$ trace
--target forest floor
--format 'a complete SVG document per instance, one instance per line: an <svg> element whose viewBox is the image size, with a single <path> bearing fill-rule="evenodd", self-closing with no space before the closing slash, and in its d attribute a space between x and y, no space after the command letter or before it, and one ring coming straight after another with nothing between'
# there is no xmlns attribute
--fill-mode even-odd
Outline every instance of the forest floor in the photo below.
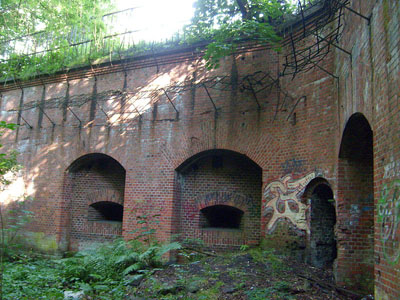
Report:
<svg viewBox="0 0 400 300"><path fill-rule="evenodd" d="M325 299L346 300L369 300L374 298L365 295L355 294L346 289L335 286L331 269L321 270L300 262L290 257L279 255L273 249L250 248L223 254L211 253L201 249L186 248L179 243L147 245L134 240L128 242L118 240L112 243L107 244L64 258L35 258L30 256L16 255L13 260L3 263L2 284L0 291L0 299L9 300L168 300L176 299L189 300L295 300L321 300ZM165 251L173 251L172 257L178 257L178 262L165 264Z"/></svg>
<svg viewBox="0 0 400 300"><path fill-rule="evenodd" d="M230 299L234 300L248 299L252 300L271 299L287 300L296 299L341 299L374 299L371 297L354 294L346 290L335 286L331 270L321 270L288 258L279 256L268 252L250 251L244 253L242 252L204 257L186 264L173 264L164 269L156 271L151 277L141 281L133 282L133 291L128 299L136 300L165 299L202 299L207 300L216 299L221 300Z"/></svg>

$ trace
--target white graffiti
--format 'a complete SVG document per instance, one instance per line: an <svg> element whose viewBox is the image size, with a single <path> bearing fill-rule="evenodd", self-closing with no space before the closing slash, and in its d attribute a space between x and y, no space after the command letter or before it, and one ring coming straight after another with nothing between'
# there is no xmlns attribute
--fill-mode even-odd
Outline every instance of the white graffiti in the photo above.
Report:
<svg viewBox="0 0 400 300"><path fill-rule="evenodd" d="M391 161L391 162L385 165L384 168L384 174L383 178L391 178L400 177L400 161Z"/></svg>
<svg viewBox="0 0 400 300"><path fill-rule="evenodd" d="M264 191L264 196L266 200L264 210L264 216L268 218L267 229L267 233L273 230L274 226L279 219L284 218L289 220L300 229L309 232L309 225L306 219L306 211L309 205L302 203L300 197L308 183L317 176L316 172L312 172L302 178L294 180L291 174L286 175L278 180L272 182L267 185Z"/></svg>

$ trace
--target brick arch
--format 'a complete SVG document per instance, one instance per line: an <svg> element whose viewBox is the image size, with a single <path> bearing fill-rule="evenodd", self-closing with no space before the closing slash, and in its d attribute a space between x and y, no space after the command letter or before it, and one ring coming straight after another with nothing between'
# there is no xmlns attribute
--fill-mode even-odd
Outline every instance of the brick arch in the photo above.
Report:
<svg viewBox="0 0 400 300"><path fill-rule="evenodd" d="M87 201L87 205L89 206L95 203L100 202L110 202L118 204L123 205L124 203L123 195L119 193L112 189L108 189L104 188L106 189L101 189L97 191L89 193L86 194Z"/></svg>
<svg viewBox="0 0 400 300"><path fill-rule="evenodd" d="M198 196L195 200L198 210L208 207L216 205L224 205L234 207L239 209L246 213L249 211L249 205L253 200L250 196L250 198L243 194L224 191L220 191L222 192L217 192L205 193L202 195Z"/></svg>
<svg viewBox="0 0 400 300"><path fill-rule="evenodd" d="M319 185L325 185L328 187L333 191L331 183L325 178L321 176L317 176L309 182L305 188L302 196L302 200L305 201L309 198L310 198L315 188Z"/></svg>
<svg viewBox="0 0 400 300"><path fill-rule="evenodd" d="M337 276L336 280L340 284L345 284L353 289L369 293L373 293L374 255L374 189L373 185L374 179L373 158L374 154L373 143L373 132L367 118L359 112L352 115L347 121L342 134L340 146L338 153L337 211L338 262Z"/></svg>
<svg viewBox="0 0 400 300"><path fill-rule="evenodd" d="M213 152L219 154L229 154L243 157L256 166L261 169L260 164L259 164L248 156L247 154L238 152L234 150L222 148L212 148L204 150L192 154L188 154L175 163L174 168L174 169L178 171L181 170L194 159L200 159L211 154L211 156Z"/></svg>
<svg viewBox="0 0 400 300"><path fill-rule="evenodd" d="M245 156L262 168L267 167L280 151L280 142L272 133L260 132L256 134L253 132L248 134L244 133L238 136L234 143L228 143L226 138L220 138L217 144L213 145L209 143L209 137L204 135L196 136L191 136L191 132L179 132L175 137L179 144L178 149L170 140L164 139L160 139L159 148L161 155L171 169L175 170L176 169L187 160L196 155L203 152L219 149L235 152Z"/></svg>
<svg viewBox="0 0 400 300"><path fill-rule="evenodd" d="M357 148L362 148L366 146L362 144L356 145L350 145L348 144L355 140L351 138L351 135L354 135L353 130L354 129L364 136L360 137L356 137L356 140L362 138L368 139L370 138L372 139L373 132L370 123L363 113L359 112L356 112L349 117L345 123L344 129L341 134L341 138L338 151L338 157L343 157L349 154L347 148L354 146L359 147ZM373 145L366 145L369 146Z"/></svg>
<svg viewBox="0 0 400 300"><path fill-rule="evenodd" d="M307 252L308 254L306 260L315 267L322 268L332 268L335 260L337 257L337 250L335 228L337 217L336 210L337 212L336 202L331 202L334 198L333 191L328 181L322 177L316 177L307 185L303 194L303 199L308 205L308 207L306 215L310 230L307 242Z"/></svg>
<svg viewBox="0 0 400 300"><path fill-rule="evenodd" d="M74 166L76 166L81 162L84 160L89 158L89 160L91 156L96 156L100 157L101 156L105 158L107 157L112 159L114 161L122 168L126 171L126 169L123 165L113 154L98 152L87 152L87 153L79 155L79 156L74 158L74 159L69 161L65 170L66 173L71 172L69 171L73 170Z"/></svg>

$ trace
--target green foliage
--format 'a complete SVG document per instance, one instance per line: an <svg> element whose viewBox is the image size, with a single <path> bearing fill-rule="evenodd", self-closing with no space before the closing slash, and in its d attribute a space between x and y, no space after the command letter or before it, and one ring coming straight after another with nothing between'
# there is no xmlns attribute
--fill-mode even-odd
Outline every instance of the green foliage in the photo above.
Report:
<svg viewBox="0 0 400 300"><path fill-rule="evenodd" d="M206 65L209 69L216 68L220 65L220 59L235 52L243 41L254 41L258 43L267 43L279 50L280 36L276 33L283 20L283 16L293 14L293 7L288 1L280 0L197 0L195 4L196 8L191 24L184 28L184 39L180 38L178 34L167 41L158 43L142 41L134 45L127 46L116 36L110 36L107 32L102 16L113 9L112 0L90 0L72 1L50 0L45 1L27 0L22 1L14 0L5 0L0 5L0 12L3 17L0 21L0 42L1 46L0 55L5 60L0 65L0 80L20 79L24 80L43 74L53 74L62 70L68 70L74 67L90 65L137 55L148 52L153 52L176 47L181 43L186 45L198 42L210 41L205 54ZM34 54L26 55L26 48L35 50L28 52Z"/></svg>
<svg viewBox="0 0 400 300"><path fill-rule="evenodd" d="M129 233L136 234L135 238L136 240L140 240L145 242L149 244L155 241L155 236L156 230L154 227L159 226L160 222L158 218L162 215L158 214L153 214L155 215L145 215L137 216L137 228Z"/></svg>
<svg viewBox="0 0 400 300"><path fill-rule="evenodd" d="M23 238L21 234L21 230L29 223L32 217L33 213L29 211L24 209L24 202L19 202L14 205L13 209L8 209L7 211L3 211L1 207L0 208L1 229L0 242L0 248L2 259L15 260L21 254L21 250L24 246L24 243L20 240Z"/></svg>
<svg viewBox="0 0 400 300"><path fill-rule="evenodd" d="M10 183L8 179L4 177L4 175L10 172L14 173L18 171L20 167L18 163L16 158L17 156L17 152L15 151L11 151L8 153L0 153L0 183L2 188L3 188ZM16 124L8 123L4 121L0 121L0 137L6 132L10 130L14 130L17 126ZM0 149L2 146L2 144L0 144Z"/></svg>
<svg viewBox="0 0 400 300"><path fill-rule="evenodd" d="M136 240L128 241L118 240L110 244L103 245L95 249L80 252L72 257L58 260L36 261L19 261L6 265L4 276L4 299L63 299L63 290L83 290L86 296L96 299L124 299L130 282L151 275L155 269L163 264L162 256L169 251L179 249L180 245L176 243L162 245L158 244L146 245Z"/></svg>
<svg viewBox="0 0 400 300"><path fill-rule="evenodd" d="M205 55L206 63L206 67L210 69L219 67L221 58L230 55L236 51L239 45L245 41L254 41L260 43L267 43L273 45L278 49L280 38L276 32L277 27L282 23L283 15L292 13L293 7L285 1L275 0L197 0L195 4L195 15L190 25L185 27L186 41L191 43L203 40L213 41L207 47Z"/></svg>
<svg viewBox="0 0 400 300"><path fill-rule="evenodd" d="M35 262L25 261L19 261L21 262L6 263L3 281L3 299L51 299L63 299L63 290L62 279L57 265L50 261L39 261Z"/></svg>
<svg viewBox="0 0 400 300"><path fill-rule="evenodd" d="M145 273L153 268L162 266L162 256L169 251L179 249L180 245L176 243L165 244L163 245L156 243L149 246L145 246L141 243L135 240L127 242L119 240L111 244L102 246L94 250L88 250L77 254L73 257L58 261L63 267L64 273L63 273L66 283L83 282L87 283L96 282L102 282L106 280L122 280L121 276L138 273Z"/></svg>
<svg viewBox="0 0 400 300"><path fill-rule="evenodd" d="M182 247L180 250L178 254L181 258L183 258L185 262L192 262L197 261L204 257L204 254L202 254L202 250L205 248L205 244L203 240L198 238L185 238L181 243Z"/></svg>
<svg viewBox="0 0 400 300"><path fill-rule="evenodd" d="M6 0L0 2L0 46L0 57L4 60L0 65L0 76L1 80L13 79L26 79L41 74L51 74L67 67L71 64L77 64L83 59L87 65L88 60L98 58L98 49L103 46L103 41L105 34L105 28L102 17L105 12L109 12L113 7L110 0L82 0L78 1L44 0ZM82 52L83 45L78 49L70 47L72 43L80 43L86 40L91 40L89 52ZM39 53L36 55L27 55L27 53ZM79 55L78 50L84 55Z"/></svg>
<svg viewBox="0 0 400 300"><path fill-rule="evenodd" d="M21 1L17 0L2 0L0 6L2 17L0 20L0 43L15 39L25 35L32 35L32 43L40 43L43 38L42 32L52 33L52 39L44 42L51 43L56 47L65 40L65 35L70 34L72 29L78 28L86 31L95 33L101 31L103 24L101 18L104 13L110 9L111 5L109 0L87 0L73 1L51 0L25 0ZM12 43L8 46L14 46Z"/></svg>
<svg viewBox="0 0 400 300"><path fill-rule="evenodd" d="M223 282L217 281L211 288L203 290L200 290L197 294L197 299L200 300L210 300L214 299L216 300L219 298L220 290L223 284Z"/></svg>
<svg viewBox="0 0 400 300"><path fill-rule="evenodd" d="M243 251L241 252L246 251L251 247L249 245L241 245L240 247L240 251Z"/></svg>

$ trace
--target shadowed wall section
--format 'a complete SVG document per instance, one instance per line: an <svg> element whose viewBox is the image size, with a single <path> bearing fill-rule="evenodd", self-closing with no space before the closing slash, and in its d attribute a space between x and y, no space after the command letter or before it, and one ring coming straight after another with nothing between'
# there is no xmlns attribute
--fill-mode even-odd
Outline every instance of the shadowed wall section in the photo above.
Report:
<svg viewBox="0 0 400 300"><path fill-rule="evenodd" d="M202 239L208 247L215 249L227 249L245 244L257 244L260 239L260 217L262 177L261 168L244 155L229 150L208 150L200 153L190 158L176 170L176 187L175 210L176 218L180 224L179 231L182 239Z"/></svg>
<svg viewBox="0 0 400 300"><path fill-rule="evenodd" d="M314 266L320 268L332 268L334 262L337 256L337 251L335 231L336 217L335 202L332 190L329 184L325 179L318 177L311 181L306 188L304 195L310 205L309 214L308 218L310 223L310 229L307 261Z"/></svg>
<svg viewBox="0 0 400 300"><path fill-rule="evenodd" d="M83 156L72 163L68 170L66 201L69 208L69 235L69 250L77 250L87 247L96 242L102 242L107 239L110 240L122 235L122 225L124 198L125 176L125 169L115 160L109 156L102 154L96 153Z"/></svg>
<svg viewBox="0 0 400 300"><path fill-rule="evenodd" d="M340 149L339 160L338 185L338 212L341 216L340 221L337 228L338 232L338 245L339 249L338 253L337 280L340 282L350 282L355 286L357 290L373 291L373 276L374 264L373 260L374 230L373 173L373 148L372 131L368 121L361 113L356 113L350 117L344 130Z"/></svg>

